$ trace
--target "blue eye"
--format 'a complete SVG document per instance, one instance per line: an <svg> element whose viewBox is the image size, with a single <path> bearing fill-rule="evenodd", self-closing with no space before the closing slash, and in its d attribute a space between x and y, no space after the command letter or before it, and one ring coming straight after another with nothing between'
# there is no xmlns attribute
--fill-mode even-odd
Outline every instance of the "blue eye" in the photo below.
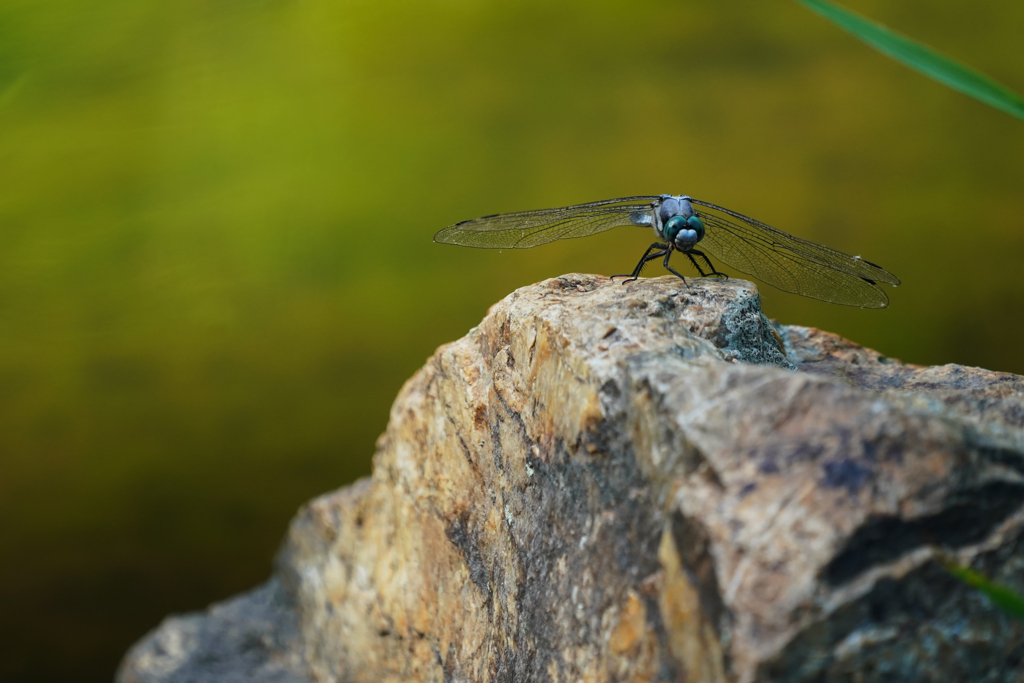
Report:
<svg viewBox="0 0 1024 683"><path fill-rule="evenodd" d="M666 223L664 229L664 238L671 242L674 241L680 229L688 226L687 219L677 215L670 218Z"/></svg>
<svg viewBox="0 0 1024 683"><path fill-rule="evenodd" d="M686 221L687 227L696 232L697 236L696 241L700 241L704 237L705 229L701 220L696 216L691 216Z"/></svg>

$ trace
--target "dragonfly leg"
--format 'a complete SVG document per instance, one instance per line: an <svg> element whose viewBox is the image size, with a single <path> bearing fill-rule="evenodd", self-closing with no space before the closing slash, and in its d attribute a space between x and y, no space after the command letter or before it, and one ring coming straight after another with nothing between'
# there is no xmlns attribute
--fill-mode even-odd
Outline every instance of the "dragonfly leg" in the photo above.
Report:
<svg viewBox="0 0 1024 683"><path fill-rule="evenodd" d="M610 280L619 277L626 277L622 284L637 280L646 263L662 256L666 254L670 245L659 243L653 243L646 251L631 274L619 274L610 276ZM663 250L653 254L650 253L656 249Z"/></svg>
<svg viewBox="0 0 1024 683"><path fill-rule="evenodd" d="M708 257L702 251L692 250L686 254L689 256L690 260L700 273L702 277L721 277L725 279L729 279L728 274L721 273L716 269ZM693 257L693 255L700 256L711 270L711 275L706 275Z"/></svg>
<svg viewBox="0 0 1024 683"><path fill-rule="evenodd" d="M701 268L700 266L689 251L684 252L701 277L708 277Z"/></svg>
<svg viewBox="0 0 1024 683"><path fill-rule="evenodd" d="M669 261L672 251L673 250L669 249L664 258L663 265L668 271L672 273L678 277L683 281L687 288L689 288L688 284L685 277L669 265ZM692 256L691 259L692 262Z"/></svg>

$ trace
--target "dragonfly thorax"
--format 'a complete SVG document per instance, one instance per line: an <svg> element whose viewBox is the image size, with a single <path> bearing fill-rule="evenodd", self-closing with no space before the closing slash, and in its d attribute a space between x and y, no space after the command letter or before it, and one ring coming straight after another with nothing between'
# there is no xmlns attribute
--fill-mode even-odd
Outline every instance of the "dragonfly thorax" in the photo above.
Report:
<svg viewBox="0 0 1024 683"><path fill-rule="evenodd" d="M659 236L673 245L681 251L689 251L704 237L705 231L703 223L694 211L689 197L665 195L658 201L655 212L655 229Z"/></svg>

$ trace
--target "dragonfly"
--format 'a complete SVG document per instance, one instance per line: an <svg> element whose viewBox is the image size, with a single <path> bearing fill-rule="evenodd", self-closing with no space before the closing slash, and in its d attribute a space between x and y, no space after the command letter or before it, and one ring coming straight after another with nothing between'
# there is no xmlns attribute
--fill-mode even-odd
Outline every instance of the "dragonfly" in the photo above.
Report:
<svg viewBox="0 0 1024 683"><path fill-rule="evenodd" d="M729 277L716 269L711 258L784 291L836 304L879 309L888 306L888 297L879 284L898 286L901 280L884 268L858 256L853 256L783 232L759 221L714 204L683 195L636 196L598 201L557 208L491 215L450 225L435 234L434 242L480 248L529 248L562 239L584 237L622 226L653 227L656 238L631 273L611 276L627 278L622 283L636 281L647 264L660 258L664 267L686 283L686 278L669 264L672 254L679 251L702 277Z"/></svg>

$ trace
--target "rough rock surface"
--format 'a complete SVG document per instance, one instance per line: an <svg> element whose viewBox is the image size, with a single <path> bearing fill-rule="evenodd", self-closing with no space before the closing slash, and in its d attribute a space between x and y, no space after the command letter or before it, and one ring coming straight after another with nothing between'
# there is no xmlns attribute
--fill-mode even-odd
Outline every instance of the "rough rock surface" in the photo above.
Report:
<svg viewBox="0 0 1024 683"><path fill-rule="evenodd" d="M295 519L269 584L201 615L170 618L127 654L120 681L549 681L1019 681L1024 679L1024 627L946 574L937 558L940 551L1018 589L1024 589L1024 378L955 365L930 368L905 365L820 330L773 325L761 315L756 289L744 281L653 279L622 286L594 276L568 275L518 290L497 304L465 338L441 348L401 390L375 455L373 477L310 502Z"/></svg>

